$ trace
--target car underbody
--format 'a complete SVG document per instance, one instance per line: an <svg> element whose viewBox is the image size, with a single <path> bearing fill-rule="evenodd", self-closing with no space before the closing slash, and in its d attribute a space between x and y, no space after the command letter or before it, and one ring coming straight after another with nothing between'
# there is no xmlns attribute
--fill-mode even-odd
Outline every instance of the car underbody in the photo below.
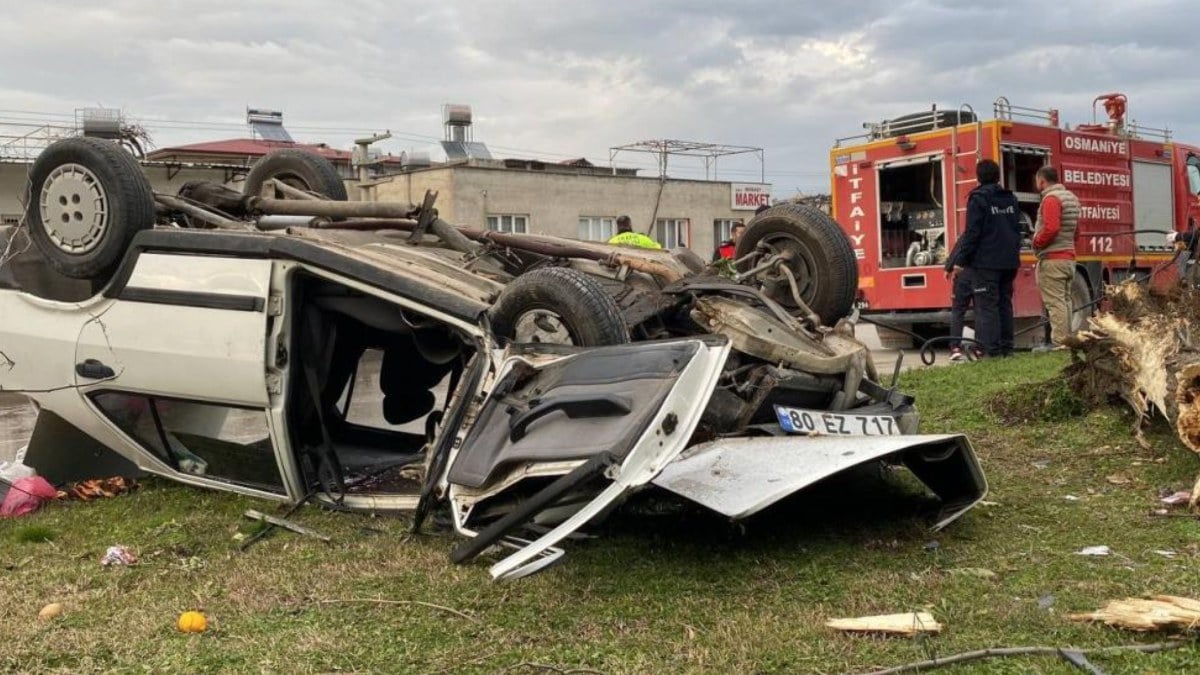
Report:
<svg viewBox="0 0 1200 675"><path fill-rule="evenodd" d="M138 228L105 273L73 282L68 258L42 244L0 271L0 389L26 393L41 409L26 461L46 476L62 480L101 466L159 474L185 483L296 503L310 500L336 509L412 511L418 530L433 510L445 510L454 529L468 538L450 557L462 563L497 547L512 551L490 569L496 578L519 578L559 560L563 541L643 490L662 490L733 519L745 518L832 475L875 461L906 468L942 501L934 527L944 527L984 497L987 484L970 443L961 435L921 436L913 398L881 383L868 349L854 338L854 322L830 305L822 274L845 261L820 261L801 235L763 239L733 264L706 264L690 252L645 250L532 235L513 235L455 227L438 219L432 194L419 206L320 199L311 185L281 176L244 195L210 183L154 198L154 222ZM24 227L0 231L0 251L40 226L52 243L75 231L48 225L55 207L34 201ZM759 231L776 232L796 213L780 209ZM46 181L66 196L76 186ZM95 448L90 469L83 446Z"/></svg>

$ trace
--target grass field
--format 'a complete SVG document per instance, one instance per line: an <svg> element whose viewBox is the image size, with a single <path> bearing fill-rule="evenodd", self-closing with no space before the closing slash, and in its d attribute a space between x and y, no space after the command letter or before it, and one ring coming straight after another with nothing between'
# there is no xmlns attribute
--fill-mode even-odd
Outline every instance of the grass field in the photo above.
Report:
<svg viewBox="0 0 1200 675"><path fill-rule="evenodd" d="M1130 435L1131 415L1118 407L1086 413L1054 378L1066 358L1046 355L907 373L902 384L919 397L926 432L968 432L983 459L992 489L988 502L942 533L928 533L929 504L902 483L885 482L874 473L828 486L738 527L701 514L614 518L597 540L571 544L565 563L533 578L510 584L491 583L484 561L460 568L447 560L456 538L445 532L410 537L406 520L302 510L293 519L334 537L333 545L281 531L239 554L234 536L253 529L240 514L248 508L273 509L271 504L149 480L135 495L90 503L57 504L32 517L0 522L0 669L36 672L503 672L605 672L853 673L982 647L1030 645L1093 647L1164 639L1066 621L1066 613L1096 609L1110 599L1147 593L1200 594L1200 520L1151 517L1162 489L1188 489L1200 465L1160 423L1148 435L1154 451L1139 450ZM947 627L941 635L922 639L862 637L834 633L822 625L829 618L905 611L926 608ZM1194 647L1161 654L1094 657L1107 672L1200 673L1200 651ZM1000 659L939 671L956 673L1076 673L1065 661L1047 657ZM120 543L139 551L143 565L102 569L98 562L106 547ZM211 630L198 636L176 633L175 618L188 608L206 611ZM38 621L37 611L52 600L66 603L66 615L55 622ZM1076 549L1104 543L1115 551L1106 559L1077 556ZM329 602L381 598L402 604Z"/></svg>

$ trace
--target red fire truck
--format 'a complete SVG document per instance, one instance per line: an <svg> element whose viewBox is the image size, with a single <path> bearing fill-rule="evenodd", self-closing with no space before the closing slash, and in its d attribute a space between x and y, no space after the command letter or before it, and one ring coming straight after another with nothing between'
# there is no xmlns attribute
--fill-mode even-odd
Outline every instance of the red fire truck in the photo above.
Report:
<svg viewBox="0 0 1200 675"><path fill-rule="evenodd" d="M833 215L849 237L859 261L858 307L868 319L927 337L948 334L951 287L941 268L964 228L968 194L976 185L974 170L977 161L991 158L1001 166L1003 185L1018 195L1027 234L1014 292L1016 329L1028 328L1041 320L1042 306L1035 280L1033 252L1028 248L1040 198L1033 181L1037 169L1048 163L1058 168L1063 184L1080 198L1082 207L1076 242L1078 267L1073 287L1074 306L1087 307L1103 286L1136 275L1151 275L1156 283L1172 283L1176 271L1170 264L1174 256L1164 236L1171 231L1185 231L1200 219L1200 148L1175 142L1166 129L1151 129L1126 120L1126 96L1108 93L1093 101L1093 123L1060 127L1058 111L1015 106L1002 97L994 103L993 119L979 119L968 105L956 110L932 110L865 125L866 134L838 140L830 154ZM913 340L907 334L880 328L885 346L902 347ZM1041 330L1027 330L1017 341L1027 347L1043 339ZM1096 107L1103 106L1107 119L1096 123ZM1080 309L1074 318L1080 323L1090 310Z"/></svg>

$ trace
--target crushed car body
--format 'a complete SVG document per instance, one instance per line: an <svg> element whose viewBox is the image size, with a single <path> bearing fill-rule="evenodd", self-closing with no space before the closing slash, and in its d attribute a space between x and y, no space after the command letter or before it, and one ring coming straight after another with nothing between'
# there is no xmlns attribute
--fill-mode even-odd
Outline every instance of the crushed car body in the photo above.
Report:
<svg viewBox="0 0 1200 675"><path fill-rule="evenodd" d="M933 526L944 527L986 496L987 484L970 442L962 435L921 435L913 399L882 383L866 347L854 338L849 312L857 284L853 252L829 216L801 205L778 205L753 219L732 263L706 264L687 250L653 251L534 235L514 235L455 227L437 218L434 193L420 205L346 201L316 156L281 150L260 161L242 193L217 184L188 184L176 195L154 195L135 161L107 141L69 138L45 151L31 172L29 209L22 227L0 231L0 252L27 237L27 255L0 269L0 389L26 393L41 409L26 461L49 477L103 461L194 485L294 503L310 500L342 509L412 511L417 529L434 509L444 509L464 541L450 557L463 563L496 546L509 552L490 569L496 579L529 575L562 558L562 542L642 490L662 490L734 519L745 518L842 470L877 462L906 468L942 502Z"/></svg>

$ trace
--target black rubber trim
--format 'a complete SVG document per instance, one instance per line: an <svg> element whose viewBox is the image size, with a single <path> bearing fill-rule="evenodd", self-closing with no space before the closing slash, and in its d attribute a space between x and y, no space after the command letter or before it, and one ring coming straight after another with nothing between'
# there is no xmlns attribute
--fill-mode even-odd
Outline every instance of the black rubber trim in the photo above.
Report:
<svg viewBox="0 0 1200 675"><path fill-rule="evenodd" d="M445 312L459 319L474 322L490 307L487 303L467 298L434 285L417 281L382 266L355 259L319 242L291 237L253 233L234 233L159 229L139 232L103 295L112 298L121 297L136 265L138 256L144 252L157 252L196 255L217 255L244 258L291 260L349 277L367 285L397 294Z"/></svg>
<svg viewBox="0 0 1200 675"><path fill-rule="evenodd" d="M132 287L126 287L120 292L119 299L126 301L226 310L255 312L263 312L266 303L262 297L243 295L222 294L205 292Z"/></svg>
<svg viewBox="0 0 1200 675"><path fill-rule="evenodd" d="M507 534L529 522L537 513L553 504L570 491L602 475L610 467L620 462L609 452L602 451L527 499L472 538L458 546L451 554L451 561L461 564L476 557Z"/></svg>

